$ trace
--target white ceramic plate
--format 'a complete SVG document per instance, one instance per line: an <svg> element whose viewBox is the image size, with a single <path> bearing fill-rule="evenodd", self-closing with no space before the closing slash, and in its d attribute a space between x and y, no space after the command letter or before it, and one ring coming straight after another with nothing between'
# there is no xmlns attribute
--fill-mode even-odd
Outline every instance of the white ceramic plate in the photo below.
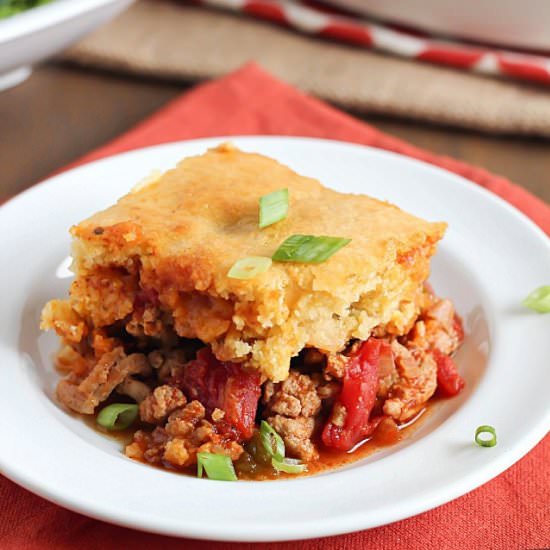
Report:
<svg viewBox="0 0 550 550"><path fill-rule="evenodd" d="M548 238L520 213L495 196L460 178L425 164L382 151L338 142L300 138L250 137L232 139L242 149L265 153L330 186L346 192L364 192L396 203L405 209L430 220L447 220L450 227L433 263L432 283L440 294L451 297L465 320L468 337L457 358L468 387L459 397L444 402L409 440L339 471L290 481L225 483L192 478L155 469L125 458L118 443L99 434L57 406L52 396L57 377L50 360L58 342L53 334L40 334L38 324L40 309L49 298L64 296L69 284L66 260L69 247L68 227L113 202L152 169L169 167L185 156L198 153L220 142L220 138L168 144L119 155L63 173L13 199L0 209L1 260L0 359L3 380L0 386L0 470L11 479L34 492L65 507L110 522L161 533L202 538L256 541L317 537L373 527L414 515L453 499L488 481L518 460L544 436L550 426L547 393L539 390L550 387L550 317L526 311L518 304L533 288L550 282L550 247ZM498 432L498 446L482 449L473 443L474 431L479 424L492 424Z"/></svg>
<svg viewBox="0 0 550 550"><path fill-rule="evenodd" d="M459 3L454 0L383 0L330 0L330 3L370 16L438 34L443 34L485 43L546 51L550 50L550 34L547 23L550 17L550 3L546 0L522 0L521 5L515 0L463 0Z"/></svg>

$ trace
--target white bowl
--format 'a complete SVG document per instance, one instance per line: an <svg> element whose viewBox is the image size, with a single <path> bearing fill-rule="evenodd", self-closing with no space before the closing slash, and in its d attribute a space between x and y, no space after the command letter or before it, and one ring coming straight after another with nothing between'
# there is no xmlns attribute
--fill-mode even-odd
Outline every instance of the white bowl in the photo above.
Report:
<svg viewBox="0 0 550 550"><path fill-rule="evenodd" d="M0 91L22 82L30 73L31 66L51 56L72 44L84 35L115 16L134 0L56 0L50 4L47 4L4 19L0 20Z"/></svg>
<svg viewBox="0 0 550 550"><path fill-rule="evenodd" d="M435 33L459 37L480 42L520 48L550 50L550 2L546 0L467 0L460 2L452 0L382 0L329 0L334 5L350 9L356 12Z"/></svg>

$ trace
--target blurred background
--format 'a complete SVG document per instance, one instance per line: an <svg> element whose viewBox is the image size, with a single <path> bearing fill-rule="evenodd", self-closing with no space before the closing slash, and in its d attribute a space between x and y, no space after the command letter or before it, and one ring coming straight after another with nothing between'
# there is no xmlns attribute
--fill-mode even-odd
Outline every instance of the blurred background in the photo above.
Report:
<svg viewBox="0 0 550 550"><path fill-rule="evenodd" d="M392 0L193 0L0 0L0 164L4 170L0 182L0 202L127 130L170 100L199 83L228 73L252 61L279 78L413 144L481 166L505 176L550 202L550 3L546 0Z"/></svg>

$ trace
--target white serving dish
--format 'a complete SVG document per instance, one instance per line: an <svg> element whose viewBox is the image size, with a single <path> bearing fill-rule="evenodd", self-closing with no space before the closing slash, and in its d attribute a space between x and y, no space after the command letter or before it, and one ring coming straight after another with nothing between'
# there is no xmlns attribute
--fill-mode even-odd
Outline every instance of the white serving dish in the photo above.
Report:
<svg viewBox="0 0 550 550"><path fill-rule="evenodd" d="M375 149L328 140L280 137L230 137L240 149L264 153L340 191L366 193L395 203L414 214L433 220L446 220L450 226L433 261L431 280L438 294L451 298L465 321L466 339L455 359L467 385L459 396L441 402L409 439L343 468L307 478L266 482L219 482L179 475L134 462L123 455L120 442L102 435L74 415L68 414L54 399L57 376L51 359L59 344L55 334L39 332L40 310L49 298L66 296L71 277L66 264L70 247L68 227L113 202L153 169L169 169L185 156L196 155L224 141L226 137L171 143L121 154L64 172L12 199L0 208L0 235L9 235L0 248L2 301L0 311L0 362L2 373L0 388L0 471L20 485L64 507L110 522L153 532L198 538L249 541L288 540L331 535L377 526L414 515L455 498L490 480L522 457L549 431L550 415L546 388L550 387L550 315L540 315L520 306L522 298L536 287L547 283L550 270L550 243L547 236L522 214L493 194L456 175L418 161ZM492 424L498 432L498 444L490 449L474 445L474 431L479 424Z"/></svg>
<svg viewBox="0 0 550 550"><path fill-rule="evenodd" d="M466 0L459 2L454 0L384 0L328 0L331 4L389 21L435 33L458 37L480 42L517 48L536 49L550 51L550 2L545 0Z"/></svg>
<svg viewBox="0 0 550 550"><path fill-rule="evenodd" d="M56 0L49 4L43 5L5 19L0 20L0 91L22 82L30 73L33 65L51 56L67 47L89 32L112 18L130 4L134 0Z"/></svg>

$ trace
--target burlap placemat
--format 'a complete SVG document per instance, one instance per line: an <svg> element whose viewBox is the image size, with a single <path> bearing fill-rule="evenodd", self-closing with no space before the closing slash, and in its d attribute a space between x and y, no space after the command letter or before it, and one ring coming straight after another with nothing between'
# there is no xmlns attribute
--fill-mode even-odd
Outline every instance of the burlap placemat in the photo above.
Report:
<svg viewBox="0 0 550 550"><path fill-rule="evenodd" d="M345 107L359 111L385 114L492 132L550 136L550 89L541 85L505 81L393 57L337 43L309 37L275 25L219 11L158 0L139 0L126 12L66 52L63 59L85 65L173 79L201 80L222 75L254 59L272 73L304 90Z"/></svg>

